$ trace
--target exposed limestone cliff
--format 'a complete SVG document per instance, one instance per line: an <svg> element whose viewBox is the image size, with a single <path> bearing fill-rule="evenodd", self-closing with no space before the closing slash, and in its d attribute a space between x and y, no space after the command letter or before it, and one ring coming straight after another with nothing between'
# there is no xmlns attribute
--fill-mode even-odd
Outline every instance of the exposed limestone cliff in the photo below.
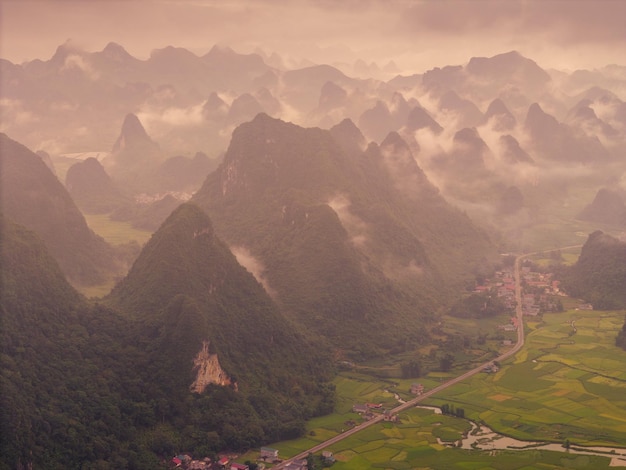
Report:
<svg viewBox="0 0 626 470"><path fill-rule="evenodd" d="M211 354L209 351L209 341L203 341L203 345L194 360L194 370L197 370L196 380L191 384L190 391L197 393L202 393L208 384L212 383L224 386L232 384L231 380L221 367L219 363L217 354Z"/></svg>

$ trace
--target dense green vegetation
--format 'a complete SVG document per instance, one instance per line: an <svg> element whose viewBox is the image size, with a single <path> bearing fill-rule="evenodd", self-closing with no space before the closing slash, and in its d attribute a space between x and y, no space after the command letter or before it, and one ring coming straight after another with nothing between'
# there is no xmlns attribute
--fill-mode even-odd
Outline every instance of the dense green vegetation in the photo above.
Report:
<svg viewBox="0 0 626 470"><path fill-rule="evenodd" d="M333 387L327 381L332 371L326 358L317 354L305 340L279 319L273 304L251 275L240 267L225 246L209 232L198 233L210 227L207 217L193 206L183 206L153 239L139 259L127 283L145 286L145 295L156 298L156 291L163 291L156 304L142 302L142 292L136 292L135 302L124 302L125 283L118 285L117 294L105 303L89 303L65 281L62 273L37 236L5 219L2 225L2 320L1 363L2 397L0 469L32 465L36 468L137 468L158 468L162 459L182 450L206 456L223 449L246 449L274 440L298 436L303 432L306 418L333 410ZM209 385L202 393L189 391L195 375L193 359L206 339L232 381L232 386ZM146 257L160 263L161 268L154 267ZM172 243L179 236L188 243ZM159 248L167 251L158 256ZM173 290L167 287L177 281Z"/></svg>
<svg viewBox="0 0 626 470"><path fill-rule="evenodd" d="M609 309L626 308L626 243L600 231L596 231L590 235L581 252L579 259L573 266L562 273L562 287L572 296L581 298L593 304L594 308L602 310Z"/></svg>
<svg viewBox="0 0 626 470"><path fill-rule="evenodd" d="M451 307L449 314L453 316L465 318L477 318L492 317L510 310L506 306L503 300L497 296L497 292L485 292L483 293L472 293L466 296L461 299Z"/></svg>

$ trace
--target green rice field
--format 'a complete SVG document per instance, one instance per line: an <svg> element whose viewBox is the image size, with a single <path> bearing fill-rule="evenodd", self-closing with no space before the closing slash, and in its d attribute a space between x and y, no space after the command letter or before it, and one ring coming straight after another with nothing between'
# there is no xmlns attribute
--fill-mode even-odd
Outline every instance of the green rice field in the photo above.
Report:
<svg viewBox="0 0 626 470"><path fill-rule="evenodd" d="M84 216L88 225L95 233L103 238L112 245L117 246L133 242L143 245L150 239L152 232L142 230L138 230L132 227L130 223L110 220L109 215L105 214L100 214L96 215L90 214L85 214ZM89 298L96 297L102 297L109 293L115 284L115 279L110 279L101 285L85 287L77 285L77 289L84 295Z"/></svg>
<svg viewBox="0 0 626 470"><path fill-rule="evenodd" d="M142 245L150 239L152 232L133 228L130 223L124 222L114 221L110 219L108 214L85 214L84 216L89 227L97 234L103 238L109 243L113 245L119 245L134 241Z"/></svg>
<svg viewBox="0 0 626 470"><path fill-rule="evenodd" d="M626 352L614 347L615 336L624 322L624 311L610 312L568 310L527 321L527 336L525 348L505 363L497 373L478 375L445 390L423 403L439 407L445 403L464 409L466 418L486 425L498 433L523 440L562 443L566 440L573 446L626 447ZM607 456L574 454L534 448L491 450L461 449L454 444L471 428L468 420L434 413L430 410L415 408L400 414L400 423L380 422L328 448L337 460L331 467L336 470L377 468L384 469L560 469L564 468L595 469L610 468L611 456L607 448ZM292 456L362 421L361 417L352 411L353 403L381 403L388 409L397 403L397 398L408 398L410 384L419 380L428 390L455 374L432 373L420 380L379 379L353 372L343 372L336 378L337 396L336 413L309 421L305 438L273 444L283 458Z"/></svg>
<svg viewBox="0 0 626 470"><path fill-rule="evenodd" d="M484 422L495 431L521 439L562 442L566 439L583 446L611 446L626 447L626 352L615 347L614 340L624 321L624 312L606 312L570 310L564 313L544 315L543 319L526 322L529 332L525 348L495 374L475 376L465 384L445 390L436 399L430 400L430 404L453 403L464 408L467 416L478 422Z"/></svg>

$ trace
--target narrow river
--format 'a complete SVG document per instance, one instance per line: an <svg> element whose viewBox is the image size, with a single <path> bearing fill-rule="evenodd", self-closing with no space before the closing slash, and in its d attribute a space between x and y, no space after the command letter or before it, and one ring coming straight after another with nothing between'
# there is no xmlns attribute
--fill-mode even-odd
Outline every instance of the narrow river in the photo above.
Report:
<svg viewBox="0 0 626 470"><path fill-rule="evenodd" d="M559 452L566 452L571 454L594 455L611 458L611 466L617 466L626 467L626 448L596 447L584 447L573 445L567 451L561 444L553 443L548 443L540 441L524 441L501 435L484 425L479 425L469 420L472 427L469 433L461 441L460 447L464 449L477 449L486 451L505 450L520 450L520 451L533 449L542 450L547 450ZM425 406L416 406L416 408L428 409L437 414L441 414L440 408ZM451 444L440 441L441 444Z"/></svg>

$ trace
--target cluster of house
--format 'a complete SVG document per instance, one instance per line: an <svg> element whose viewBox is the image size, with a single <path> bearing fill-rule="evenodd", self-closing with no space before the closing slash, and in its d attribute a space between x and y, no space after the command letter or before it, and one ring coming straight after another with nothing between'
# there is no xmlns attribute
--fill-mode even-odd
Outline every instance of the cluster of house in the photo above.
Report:
<svg viewBox="0 0 626 470"><path fill-rule="evenodd" d="M521 270L521 280L526 290L522 297L522 309L524 315L535 316L541 312L542 305L546 308L551 309L555 307L554 302L550 296L561 295L558 280L553 280L553 273L542 273L532 271L530 267L524 266ZM488 280L483 284L475 287L474 292L478 293L496 290L498 297L502 299L506 308L512 309L516 307L515 296L515 280L512 270L506 269L501 271L497 271L492 280ZM517 324L513 324L502 327L506 331L513 331L517 329Z"/></svg>
<svg viewBox="0 0 626 470"><path fill-rule="evenodd" d="M508 270L504 270L500 271L497 271L492 280L487 280L482 284L475 287L474 292L477 293L489 292L495 289L498 297L502 299L506 308L511 309L515 309L515 279L512 271Z"/></svg>
<svg viewBox="0 0 626 470"><path fill-rule="evenodd" d="M282 467L282 468L286 470L308 470L308 461L305 459L295 459ZM330 451L322 451L322 462L328 466L332 465L335 461L334 454Z"/></svg>
<svg viewBox="0 0 626 470"><path fill-rule="evenodd" d="M487 365L483 368L483 372L488 373L494 373L498 372L499 368L497 364L492 362L493 363L491 363Z"/></svg>
<svg viewBox="0 0 626 470"><path fill-rule="evenodd" d="M542 309L551 310L555 309L556 303L551 296L560 295L559 280L553 280L553 273L545 273L533 272L530 267L522 267L521 275L523 284L525 291L522 297L522 310L524 315L535 316L541 313Z"/></svg>
<svg viewBox="0 0 626 470"><path fill-rule="evenodd" d="M383 415L385 421L395 422L399 422L399 417L390 410L383 410L382 404L366 403L368 404L354 404L352 410L356 413L360 414L365 420L370 420L376 416L375 410L382 411ZM423 392L423 386L422 389Z"/></svg>
<svg viewBox="0 0 626 470"><path fill-rule="evenodd" d="M172 458L170 462L170 467L185 470L249 470L249 466L245 464L232 461L237 456L227 455L222 455L214 462L209 457L199 460L195 460L188 454L181 454ZM261 447L259 459L256 469L261 470L265 469L265 463L278 463L281 461L278 456L278 450L267 447ZM302 470L307 468L306 461L304 467L298 466L286 466L285 468L291 470Z"/></svg>

